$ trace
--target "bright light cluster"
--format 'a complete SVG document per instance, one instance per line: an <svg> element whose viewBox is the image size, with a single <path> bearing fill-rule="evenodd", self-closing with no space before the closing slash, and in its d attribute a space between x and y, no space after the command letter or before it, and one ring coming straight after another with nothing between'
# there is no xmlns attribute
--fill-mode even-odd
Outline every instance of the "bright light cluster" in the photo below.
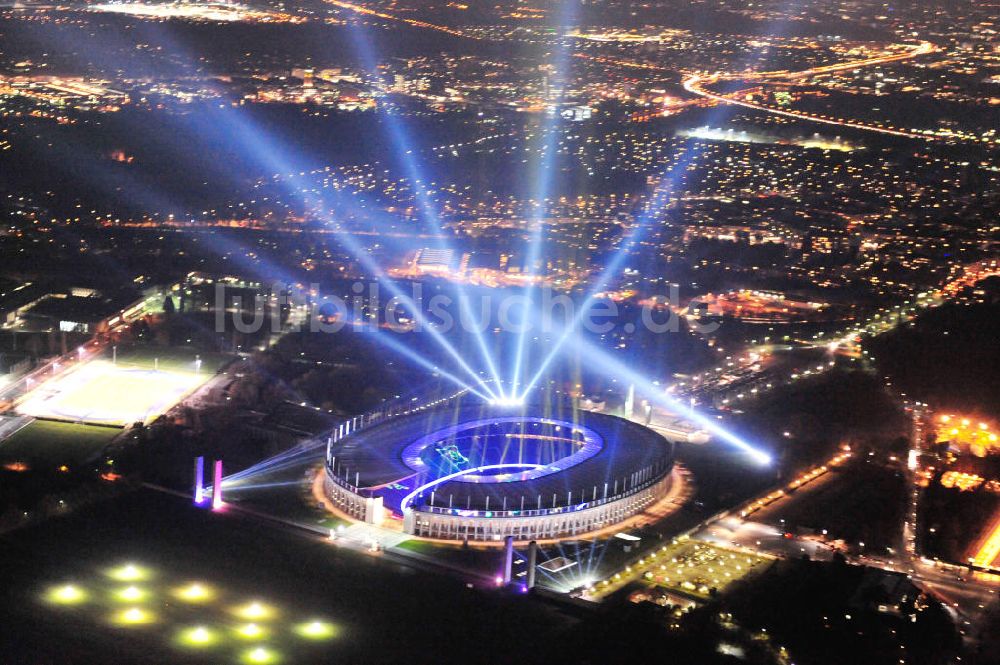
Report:
<svg viewBox="0 0 1000 665"><path fill-rule="evenodd" d="M132 631L156 629L164 633L169 644L175 649L220 652L219 662L262 664L285 662L284 646L291 650L294 645L327 641L337 638L340 633L338 625L319 617L307 617L292 623L277 622L285 613L276 606L261 599L226 599L217 587L203 581L177 581L162 585L155 583L165 576L150 568L136 563L127 562L104 570L101 576L86 582L63 582L44 589L39 597L45 604L73 612L96 609L94 616L119 629ZM231 656L224 656L224 651L231 651Z"/></svg>
<svg viewBox="0 0 1000 665"><path fill-rule="evenodd" d="M1000 447L997 434L989 423L975 420L971 418L949 414L939 416L936 425L936 439L938 443L946 443L957 448L967 450L976 457L983 457L993 449Z"/></svg>

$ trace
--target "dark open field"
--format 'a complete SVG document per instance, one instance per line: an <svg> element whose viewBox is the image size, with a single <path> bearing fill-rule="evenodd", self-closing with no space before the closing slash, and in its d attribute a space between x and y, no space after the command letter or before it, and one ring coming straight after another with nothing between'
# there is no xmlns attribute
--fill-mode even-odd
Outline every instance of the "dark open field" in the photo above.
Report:
<svg viewBox="0 0 1000 665"><path fill-rule="evenodd" d="M41 663L438 662L494 662L535 661L544 651L535 647L544 633L553 645L573 621L526 597L492 589L468 589L462 580L416 571L395 561L339 549L320 539L247 520L231 513L219 515L194 509L181 499L143 490L0 538L6 564L0 572L0 663ZM296 627L317 619L332 625L335 638L311 641L296 634ZM186 603L173 595L175 590L196 580L215 594L203 603ZM202 626L215 642L199 648L178 644L181 633ZM83 599L79 604L58 604L45 596L72 583ZM237 614L255 600L268 609L269 616L254 619ZM259 624L263 637L250 640L237 632L249 622ZM135 563L139 572L132 580L120 574L127 563ZM274 658L255 662L253 649L261 649Z"/></svg>

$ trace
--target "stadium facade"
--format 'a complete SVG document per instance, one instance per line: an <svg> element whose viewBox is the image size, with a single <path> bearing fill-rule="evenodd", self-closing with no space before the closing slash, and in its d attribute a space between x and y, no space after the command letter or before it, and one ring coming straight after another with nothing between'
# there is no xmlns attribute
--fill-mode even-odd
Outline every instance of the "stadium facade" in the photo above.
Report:
<svg viewBox="0 0 1000 665"><path fill-rule="evenodd" d="M652 430L622 418L574 409L569 405L501 407L495 405L446 403L431 409L387 418L358 431L339 433L327 446L325 494L339 510L360 521L381 524L390 519L401 520L403 531L415 536L450 540L497 541L511 535L518 541L568 538L617 524L663 498L670 488L674 458L674 445Z"/></svg>

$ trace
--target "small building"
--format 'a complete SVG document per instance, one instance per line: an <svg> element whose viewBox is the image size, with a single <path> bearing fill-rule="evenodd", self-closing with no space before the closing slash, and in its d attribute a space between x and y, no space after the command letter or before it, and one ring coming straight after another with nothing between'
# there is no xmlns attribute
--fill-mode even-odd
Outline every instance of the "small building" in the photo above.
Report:
<svg viewBox="0 0 1000 665"><path fill-rule="evenodd" d="M918 598L922 593L905 574L886 571L874 568L866 567L862 579L852 595L848 603L850 607L860 610L869 610L874 609L879 612L900 616L911 614Z"/></svg>
<svg viewBox="0 0 1000 665"><path fill-rule="evenodd" d="M22 314L47 296L49 292L42 285L30 282L20 284L0 285L0 325L13 325Z"/></svg>
<svg viewBox="0 0 1000 665"><path fill-rule="evenodd" d="M141 309L145 299L136 300L136 293L127 292L110 296L103 295L98 292L86 292L74 289L68 292L58 293L50 293L29 307L21 311L19 317L27 328L91 334L103 333L130 316L129 313Z"/></svg>

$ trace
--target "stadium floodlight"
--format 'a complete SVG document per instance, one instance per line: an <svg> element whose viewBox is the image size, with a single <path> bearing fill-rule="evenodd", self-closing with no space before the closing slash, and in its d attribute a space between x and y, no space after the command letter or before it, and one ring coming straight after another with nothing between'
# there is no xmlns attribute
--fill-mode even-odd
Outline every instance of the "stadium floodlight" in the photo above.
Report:
<svg viewBox="0 0 1000 665"><path fill-rule="evenodd" d="M699 150L692 149L687 151L662 172L651 197L636 222L632 233L626 238L607 264L579 309L571 325L567 326L545 357L536 367L535 373L520 394L524 395L534 387L557 356L562 347L577 330L584 317L600 292L604 291L609 283L619 271L631 248L641 241L645 230L654 223L670 201L670 193L677 191L681 182L686 176L689 166L700 154ZM721 105L712 111L709 121L725 112L725 105Z"/></svg>
<svg viewBox="0 0 1000 665"><path fill-rule="evenodd" d="M476 378L479 385L483 390L473 387L467 382L451 373L444 370L397 340L391 337L389 333L377 332L376 337L385 345L433 373L449 380L458 386L476 395L485 401L498 398L497 394L487 388L485 382L466 365L466 369Z"/></svg>
<svg viewBox="0 0 1000 665"><path fill-rule="evenodd" d="M118 581L127 582L143 581L151 578L151 572L145 568L132 563L128 563L119 567L108 570L106 574L111 578Z"/></svg>
<svg viewBox="0 0 1000 665"><path fill-rule="evenodd" d="M350 233L335 232L336 239L381 283L406 307L411 310L414 318L465 373L469 374L482 392L492 397L496 396L454 347L426 318L413 301L386 276L384 270ZM278 173L294 173L298 171L284 156L288 154L288 148L275 140L267 132L227 105L210 108L212 113L220 114L225 122L217 124L227 127L227 131L243 143L249 156L258 161L261 165ZM307 209L323 211L324 221L331 224L328 201L325 197L311 194L309 188L292 186L287 186L287 194L300 200ZM242 247L217 235L212 238L213 243L230 243L226 255L243 261L245 253ZM275 268L275 274L281 274L281 270ZM336 192L338 202L342 200ZM205 131L200 125L197 129Z"/></svg>
<svg viewBox="0 0 1000 665"><path fill-rule="evenodd" d="M268 632L266 629L255 623L247 623L237 628L236 633L241 639L252 640L260 639L266 636Z"/></svg>
<svg viewBox="0 0 1000 665"><path fill-rule="evenodd" d="M398 157L402 162L406 175L412 185L415 199L423 218L427 222L439 248L451 249L444 240L444 232L441 226L439 217L415 160L407 130L402 119L391 113L387 113L383 116ZM377 63L372 50L370 41L362 24L351 24L350 31L357 51L366 68L373 76L377 71ZM502 382L490 350L480 330L473 328L471 331L488 370L497 384L500 393L499 397L503 397ZM462 286L457 284L458 299L462 317L468 320L472 320L468 299ZM481 381L480 382L485 392L492 392ZM433 327L427 327L434 334ZM465 362L456 358L461 364Z"/></svg>
<svg viewBox="0 0 1000 665"><path fill-rule="evenodd" d="M548 119L539 134L543 138L536 182L538 186L533 195L535 203L531 219L532 225L527 267L528 281L525 294L526 307L530 307L537 277L536 271L541 258L541 251L545 234L544 228L545 206L550 193L553 175L557 170L553 163L556 158L558 129L561 117L557 111L563 96L562 82L569 68L570 52L567 42L563 37L555 50L554 77L556 85L553 103L545 110L550 111ZM527 334L527 323L523 319L516 341L511 380L512 386L512 395L517 396L522 377L522 368L525 362L525 349ZM575 25L576 2L563 1L555 23L560 29Z"/></svg>
<svg viewBox="0 0 1000 665"><path fill-rule="evenodd" d="M588 361L610 376L616 377L627 383L635 384L637 391L653 402L696 423L719 439L749 455L759 465L769 465L772 460L769 454L746 441L718 423L716 419L708 417L694 409L690 404L683 404L664 391L662 387L655 384L596 345L587 341L577 335L572 338L578 349L587 355Z"/></svg>
<svg viewBox="0 0 1000 665"><path fill-rule="evenodd" d="M666 192L673 191L675 184L670 175L672 168L662 177L660 185L655 191L650 205L634 226L631 233L624 239L621 245L605 266L577 311L569 325L565 327L548 353L538 365L534 374L520 394L524 395L534 388L571 336L577 333L583 320L589 313L599 294L604 291L621 269L626 258L630 255L630 251L643 237L645 229L649 226L650 218L663 209L667 199ZM679 163L687 164L687 159Z"/></svg>
<svg viewBox="0 0 1000 665"><path fill-rule="evenodd" d="M141 588L131 585L115 592L114 596L118 601L135 602L141 600L148 596L148 592Z"/></svg>
<svg viewBox="0 0 1000 665"><path fill-rule="evenodd" d="M112 616L112 622L119 625L126 626L135 626L153 623L156 621L156 617L152 612L137 607L133 607L126 610L118 612Z"/></svg>

